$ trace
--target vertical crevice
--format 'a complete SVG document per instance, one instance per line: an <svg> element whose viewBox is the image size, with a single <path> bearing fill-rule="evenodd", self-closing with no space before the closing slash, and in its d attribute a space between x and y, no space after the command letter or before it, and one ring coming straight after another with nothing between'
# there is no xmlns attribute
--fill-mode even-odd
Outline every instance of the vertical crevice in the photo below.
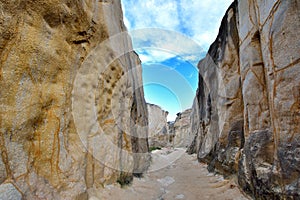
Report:
<svg viewBox="0 0 300 200"><path fill-rule="evenodd" d="M7 177L5 178L13 178L11 169L9 163L8 153L7 153L5 141L4 134L1 130L0 137L0 143L1 157L3 162L5 166L6 171L6 175Z"/></svg>

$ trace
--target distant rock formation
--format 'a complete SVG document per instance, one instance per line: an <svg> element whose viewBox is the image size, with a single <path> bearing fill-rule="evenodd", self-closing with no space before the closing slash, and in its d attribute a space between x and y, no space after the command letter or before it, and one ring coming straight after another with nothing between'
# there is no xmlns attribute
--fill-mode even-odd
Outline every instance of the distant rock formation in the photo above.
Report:
<svg viewBox="0 0 300 200"><path fill-rule="evenodd" d="M206 57L199 62L199 83L196 98L193 105L191 117L191 132L194 138L188 149L188 153L198 153L198 160L209 163L209 170L214 170L229 176L236 175L240 186L248 193L258 199L299 199L300 195L300 71L300 3L296 0L270 0L266 1L258 0L236 0L227 11L223 19L217 38L210 48Z"/></svg>
<svg viewBox="0 0 300 200"><path fill-rule="evenodd" d="M190 120L191 110L193 109L188 109L179 114L178 112L175 122L171 125L173 128L173 133L169 135L173 135L173 139L172 143L174 147L182 147L186 148L190 143Z"/></svg>
<svg viewBox="0 0 300 200"><path fill-rule="evenodd" d="M88 189L98 187L118 181L122 184L130 182L132 174L141 174L149 165L147 134L148 115L143 93L140 60L132 50L131 40L127 34L121 33L126 30L123 21L120 0L98 1L44 0L10 1L0 1L1 16L0 39L1 66L0 71L0 151L0 199L70 199L88 199Z"/></svg>
<svg viewBox="0 0 300 200"><path fill-rule="evenodd" d="M168 112L163 110L159 106L152 104L147 104L148 109L149 131L149 147L151 148L160 147L158 148L167 147L182 147L187 148L193 138L190 138L190 116L192 109L188 109L182 112L177 114L176 120L168 123L167 118Z"/></svg>
<svg viewBox="0 0 300 200"><path fill-rule="evenodd" d="M160 148L168 146L170 139L168 128L167 118L168 112L163 110L162 109L162 108L156 105L152 104L147 104L148 112L148 116L149 130L148 128L149 136L148 134L149 147L152 148L158 147Z"/></svg>

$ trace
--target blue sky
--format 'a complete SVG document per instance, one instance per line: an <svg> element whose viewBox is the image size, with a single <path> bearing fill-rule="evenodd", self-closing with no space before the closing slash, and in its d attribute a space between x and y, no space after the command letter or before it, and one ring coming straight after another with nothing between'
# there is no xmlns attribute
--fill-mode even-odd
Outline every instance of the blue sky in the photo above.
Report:
<svg viewBox="0 0 300 200"><path fill-rule="evenodd" d="M142 61L143 71L143 81L146 101L160 106L165 110L169 111L168 120L172 121L176 118L176 113L180 112L191 107L197 87L198 79L197 64L200 59L204 57L210 45L216 38L220 24L226 10L232 2L232 0L122 0L125 24L132 38L134 50L138 53Z"/></svg>

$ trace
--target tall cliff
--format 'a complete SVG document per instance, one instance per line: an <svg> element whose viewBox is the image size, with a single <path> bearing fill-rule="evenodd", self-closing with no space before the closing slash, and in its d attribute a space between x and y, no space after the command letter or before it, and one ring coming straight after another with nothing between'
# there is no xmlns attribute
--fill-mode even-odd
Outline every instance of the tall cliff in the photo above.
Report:
<svg viewBox="0 0 300 200"><path fill-rule="evenodd" d="M174 124L171 124L171 125L173 129L173 140L172 142L174 147L186 147L189 145L190 141L190 119L191 109L187 109L181 113L178 113L176 118Z"/></svg>
<svg viewBox="0 0 300 200"><path fill-rule="evenodd" d="M152 104L147 104L148 112L149 130L149 134L148 138L149 142L149 147L171 147L169 146L176 147L187 147L190 143L193 138L190 133L190 119L191 109L186 110L181 113L177 113L177 116L174 122L168 122L167 119L168 112L163 110L159 106Z"/></svg>
<svg viewBox="0 0 300 200"><path fill-rule="evenodd" d="M149 142L149 147L166 147L169 143L170 138L168 128L167 118L168 112L163 110L159 106L152 104L147 104L148 112L148 118L149 128L148 130L149 134L148 138Z"/></svg>
<svg viewBox="0 0 300 200"><path fill-rule="evenodd" d="M199 160L207 162L210 170L214 170L227 175L237 175L240 186L248 193L258 199L300 199L300 108L300 34L300 4L298 0L235 0L227 11L222 21L219 33L216 40L211 46L206 57L199 62L199 84L191 115L191 129L194 139L188 149L188 153L197 153Z"/></svg>
<svg viewBox="0 0 300 200"><path fill-rule="evenodd" d="M0 76L0 151L0 199L88 199L88 189L97 187L117 181L127 184L132 178L132 174L141 174L148 166L147 118L148 114L143 92L140 61L136 54L132 52L131 40L125 32L121 7L119 0L80 1L62 0L19 1L4 0L0 1L0 53L1 57Z"/></svg>

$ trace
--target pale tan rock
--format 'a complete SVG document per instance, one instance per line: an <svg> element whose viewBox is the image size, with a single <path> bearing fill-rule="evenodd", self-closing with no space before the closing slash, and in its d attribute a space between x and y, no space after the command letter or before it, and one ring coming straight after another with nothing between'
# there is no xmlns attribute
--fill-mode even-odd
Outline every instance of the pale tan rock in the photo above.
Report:
<svg viewBox="0 0 300 200"><path fill-rule="evenodd" d="M245 124L245 134L249 141L245 146L246 155L244 168L251 172L255 171L257 175L256 179L262 182L265 185L259 189L257 185L249 187L254 191L259 191L274 193L275 196L288 197L298 197L300 189L297 184L300 179L298 172L298 167L300 166L298 153L299 147L299 114L298 104L299 100L300 73L299 69L300 49L300 38L298 33L300 29L300 23L299 19L300 5L295 1L257 1L255 11L257 14L256 29L249 30L248 36L241 45L246 50L253 52L248 59L249 65L246 59L241 60L241 66L246 66L252 70L245 75L245 81L243 81L243 87L248 89L247 94L253 94L248 103L247 100L248 95L244 95L244 100L247 104L244 104L244 111L248 105L253 107L248 109L245 120L250 122ZM240 180L245 180L242 185L244 187L250 182L253 177L246 178L240 175ZM258 137L260 145L255 154L252 146L258 146L250 140L256 141ZM250 84L258 86L250 88ZM283 190L273 188L284 188ZM247 14L247 9L243 11ZM258 74L255 78L253 75Z"/></svg>
<svg viewBox="0 0 300 200"><path fill-rule="evenodd" d="M239 71L239 54L238 49L239 41L237 29L236 14L236 8L234 3L228 10L222 21L220 31L216 40L211 46L205 59L199 62L198 68L200 73L198 91L192 108L191 119L191 135L194 139L189 147L187 151L190 153L196 152L199 159L208 162L212 162L209 166L210 170L216 169L224 173L235 173L237 169L237 163L235 159L242 142L243 126L243 109L242 94ZM241 141L234 142L236 139Z"/></svg>
<svg viewBox="0 0 300 200"><path fill-rule="evenodd" d="M4 184L0 185L0 199L11 200L20 200L22 199L22 195L21 194L15 187L15 186L10 183L6 183L8 184Z"/></svg>
<svg viewBox="0 0 300 200"><path fill-rule="evenodd" d="M118 181L123 184L129 182L132 178L132 173L141 174L148 166L149 158L147 140L147 111L143 93L140 61L136 54L132 52L131 41L124 26L120 1L72 1L68 0L34 1L0 1L1 16L0 41L1 66L0 71L0 146L1 150L0 169L0 183L6 180L12 181L25 199L82 199L87 198L87 190L92 187L101 187L106 184Z"/></svg>
<svg viewBox="0 0 300 200"><path fill-rule="evenodd" d="M152 104L147 104L148 111L149 129L149 146L154 148L155 147L160 147L160 148L168 146L170 143L170 139L171 139L169 134L167 118L168 112L163 110L159 106Z"/></svg>
<svg viewBox="0 0 300 200"><path fill-rule="evenodd" d="M191 109L187 109L181 113L178 113L173 126L174 126L174 133L172 144L175 147L187 147L190 143L190 119Z"/></svg>
<svg viewBox="0 0 300 200"><path fill-rule="evenodd" d="M223 19L217 39L211 46L205 59L199 62L199 84L191 115L191 133L194 139L188 149L188 153L197 153L199 160L207 162L209 170L215 170L226 175L237 175L240 186L255 198L298 199L300 190L299 185L299 134L300 128L299 123L300 67L299 63L300 53L300 22L299 17L300 9L298 1L256 0L236 0L227 11Z"/></svg>

